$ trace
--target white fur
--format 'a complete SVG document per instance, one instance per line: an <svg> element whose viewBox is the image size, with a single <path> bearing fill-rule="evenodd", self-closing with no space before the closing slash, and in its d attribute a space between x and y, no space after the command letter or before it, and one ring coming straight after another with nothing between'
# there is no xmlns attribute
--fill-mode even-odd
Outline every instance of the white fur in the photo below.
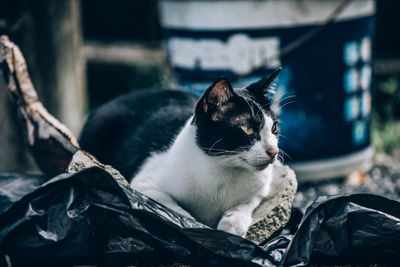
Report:
<svg viewBox="0 0 400 267"><path fill-rule="evenodd" d="M198 220L212 227L238 235L244 236L250 226L252 213L262 199L268 195L272 178L273 163L261 170L253 165L265 164L271 160L265 151L267 146L277 146L277 138L270 132L273 122L270 117L265 116L265 125L262 131L262 139L254 144L250 150L232 156L214 157L208 155L198 147L195 141L196 125L191 124L192 118L189 119L175 140L170 149L165 152L151 155L131 182L132 188L158 201L168 207L187 216L192 216Z"/></svg>

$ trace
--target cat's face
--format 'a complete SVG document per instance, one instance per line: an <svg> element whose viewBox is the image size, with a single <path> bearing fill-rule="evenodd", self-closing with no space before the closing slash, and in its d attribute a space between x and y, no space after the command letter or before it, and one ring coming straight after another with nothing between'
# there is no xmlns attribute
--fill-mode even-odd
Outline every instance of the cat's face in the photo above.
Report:
<svg viewBox="0 0 400 267"><path fill-rule="evenodd" d="M277 158L278 152L278 138L279 132L278 125L278 119L272 101L268 99L266 95L268 87L280 71L280 68L270 75L251 85L245 88L239 89L233 89L228 79L224 78L220 78L211 86L207 89L197 104L195 114L194 122L197 127L196 140L199 147L208 155L214 157L222 164L226 166L237 167L259 171L264 169Z"/></svg>

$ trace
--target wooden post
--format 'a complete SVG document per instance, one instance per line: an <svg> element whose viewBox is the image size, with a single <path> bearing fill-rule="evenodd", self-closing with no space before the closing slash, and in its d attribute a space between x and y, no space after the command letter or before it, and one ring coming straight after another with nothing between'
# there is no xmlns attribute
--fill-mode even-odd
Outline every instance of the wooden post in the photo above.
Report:
<svg viewBox="0 0 400 267"><path fill-rule="evenodd" d="M35 44L35 48L36 68L40 68L40 86L38 93L44 104L52 114L65 124L75 134L79 133L82 123L83 114L86 108L85 69L85 58L81 55L82 37L80 13L80 0L60 0L54 1L40 0L31 5L32 11L32 15L35 26L33 37Z"/></svg>

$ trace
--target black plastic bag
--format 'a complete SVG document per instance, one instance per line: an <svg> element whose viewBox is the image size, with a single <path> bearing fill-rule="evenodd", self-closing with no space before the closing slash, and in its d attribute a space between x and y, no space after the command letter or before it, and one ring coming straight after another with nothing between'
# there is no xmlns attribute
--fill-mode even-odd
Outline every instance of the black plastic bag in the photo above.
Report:
<svg viewBox="0 0 400 267"><path fill-rule="evenodd" d="M312 263L392 263L400 254L400 203L372 195L357 195L326 198L321 198L309 207L295 235L281 235L266 241L260 246L242 238L209 228L200 223L175 213L127 187L120 185L106 172L99 168L90 168L75 174L62 174L41 185L44 177L31 175L0 175L0 187L7 190L0 190L0 252L2 259L6 254L13 266L74 265L93 264L105 266L136 265L151 265L181 263L196 266L302 266Z"/></svg>
<svg viewBox="0 0 400 267"><path fill-rule="evenodd" d="M148 265L182 263L194 265L235 266L274 266L268 261L269 255L254 243L234 235L211 229L200 223L175 213L127 187L121 186L106 172L99 168L90 168L75 174L61 174L25 196L8 208L3 208L0 217L0 253L9 257L13 266L34 265L78 265L86 264L109 265ZM2 204L9 196L2 195Z"/></svg>
<svg viewBox="0 0 400 267"><path fill-rule="evenodd" d="M46 181L46 176L38 174L22 174L4 173L0 175L0 214L1 214L16 202L24 196L29 193L33 191Z"/></svg>
<svg viewBox="0 0 400 267"><path fill-rule="evenodd" d="M380 196L368 194L357 194L348 196L321 197L308 208L296 233L283 258L282 265L287 266L305 266L310 263L349 264L359 264L378 263L399 265L398 260L400 253L400 203Z"/></svg>

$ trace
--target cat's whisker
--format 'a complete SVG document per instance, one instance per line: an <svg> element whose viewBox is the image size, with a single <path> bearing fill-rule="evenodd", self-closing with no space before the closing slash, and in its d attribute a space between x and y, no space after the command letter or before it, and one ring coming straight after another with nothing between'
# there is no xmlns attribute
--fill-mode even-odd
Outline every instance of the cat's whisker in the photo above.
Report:
<svg viewBox="0 0 400 267"><path fill-rule="evenodd" d="M271 106L277 107L276 108L279 113L280 112L282 108L283 107L287 105L289 103L285 103L282 105L283 102L290 99L296 98L296 95L288 95L290 96L286 96L282 98L276 97L278 98L274 98L272 104L271 102Z"/></svg>
<svg viewBox="0 0 400 267"><path fill-rule="evenodd" d="M279 105L279 110L281 110L286 106L290 104L298 102L295 100L292 101L290 101L280 106Z"/></svg>
<svg viewBox="0 0 400 267"><path fill-rule="evenodd" d="M283 94L280 95L282 96L274 97L275 102L276 101L282 102L290 98L295 98L296 96L295 94L289 95L284 96L284 92Z"/></svg>
<svg viewBox="0 0 400 267"><path fill-rule="evenodd" d="M228 150L221 149L215 148L203 147L199 147L205 150L210 150L212 149L214 151L221 152L219 151L224 152L232 152L232 153L236 151Z"/></svg>
<svg viewBox="0 0 400 267"><path fill-rule="evenodd" d="M287 122L283 121L280 120L279 123L279 125L287 125Z"/></svg>
<svg viewBox="0 0 400 267"><path fill-rule="evenodd" d="M227 155L225 154L233 154L237 153L237 151L227 150L215 148L204 147L200 147L201 149L208 150L208 154L212 154L214 156L229 156Z"/></svg>
<svg viewBox="0 0 400 267"><path fill-rule="evenodd" d="M290 101L290 103L297 102L297 100L294 96L293 98L288 98L283 101L282 101L278 104L281 106L287 105Z"/></svg>
<svg viewBox="0 0 400 267"><path fill-rule="evenodd" d="M280 152L282 154L280 155L287 157L291 160L292 160L291 156L284 151L285 150L280 149L278 154L278 156Z"/></svg>
<svg viewBox="0 0 400 267"><path fill-rule="evenodd" d="M281 133L280 132L279 137L280 139L281 137L286 139L289 138L285 135Z"/></svg>
<svg viewBox="0 0 400 267"><path fill-rule="evenodd" d="M284 98L280 99L279 98L280 103L281 103L289 99L296 98L296 95L292 94L294 95L285 96Z"/></svg>
<svg viewBox="0 0 400 267"><path fill-rule="evenodd" d="M223 139L222 137L221 139L217 140L210 148L208 152L208 154L209 154L215 145Z"/></svg>

